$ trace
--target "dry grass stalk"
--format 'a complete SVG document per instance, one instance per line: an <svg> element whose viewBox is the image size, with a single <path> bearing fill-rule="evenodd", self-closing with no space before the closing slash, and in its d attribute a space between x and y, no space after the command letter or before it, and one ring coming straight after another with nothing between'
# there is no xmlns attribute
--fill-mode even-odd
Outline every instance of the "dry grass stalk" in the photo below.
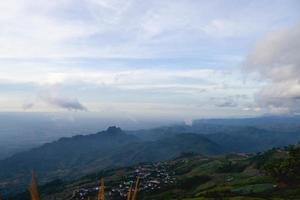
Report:
<svg viewBox="0 0 300 200"><path fill-rule="evenodd" d="M32 173L32 177L31 182L29 188L30 193L31 195L31 199L34 200L40 200L40 196L39 195L37 181L36 175L33 171Z"/></svg>
<svg viewBox="0 0 300 200"><path fill-rule="evenodd" d="M132 200L136 200L136 198L138 190L139 181L139 177L137 177L137 178L134 191L133 195Z"/></svg>
<svg viewBox="0 0 300 200"><path fill-rule="evenodd" d="M132 182L128 191L127 198L127 200L131 200L132 188Z"/></svg>
<svg viewBox="0 0 300 200"><path fill-rule="evenodd" d="M105 192L104 179L102 178L100 182L101 182L100 185L98 195L98 200L105 200Z"/></svg>

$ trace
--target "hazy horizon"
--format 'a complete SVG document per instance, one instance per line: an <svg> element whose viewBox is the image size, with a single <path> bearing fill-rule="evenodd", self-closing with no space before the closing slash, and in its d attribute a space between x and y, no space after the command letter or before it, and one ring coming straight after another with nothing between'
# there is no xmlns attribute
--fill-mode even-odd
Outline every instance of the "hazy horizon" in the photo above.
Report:
<svg viewBox="0 0 300 200"><path fill-rule="evenodd" d="M176 118L172 119L164 118L133 118L125 115L106 117L101 113L85 112L0 112L0 160L6 157L25 150L42 145L46 143L55 141L63 137L71 137L77 135L85 135L94 134L105 130L109 127L114 126L120 127L122 130L126 131L149 130L154 128L183 126L192 126L195 120L208 120L212 119L219 120L229 120L229 124L232 123L231 120L245 120L245 122L238 122L237 124L256 127L256 124L251 123L251 120L262 121L258 123L264 124L266 120L271 120L271 124L265 124L267 126L274 126L273 122L279 119L281 121L276 123L279 129L283 124L282 130L293 131L295 127L298 129L296 124L300 122L300 115L268 115L256 117L237 117L215 118L197 118L189 120Z"/></svg>

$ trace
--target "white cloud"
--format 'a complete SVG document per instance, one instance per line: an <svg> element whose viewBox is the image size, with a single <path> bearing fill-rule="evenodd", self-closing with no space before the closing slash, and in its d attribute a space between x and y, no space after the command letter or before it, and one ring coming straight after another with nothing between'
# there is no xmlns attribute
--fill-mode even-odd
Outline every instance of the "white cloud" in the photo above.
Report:
<svg viewBox="0 0 300 200"><path fill-rule="evenodd" d="M229 87L234 87L237 81L241 81L238 72L231 72L227 70L215 69L188 69L182 68L169 70L169 68L139 68L133 69L125 67L120 67L111 69L107 68L94 68L90 69L86 68L74 68L50 66L40 68L38 63L35 68L33 63L30 63L31 67L32 68L16 71L3 67L0 73L0 83L21 84L33 84L39 87L43 87L49 85L55 85L60 84L64 85L73 84L88 84L98 86L114 87L115 88L129 90L170 90L175 91L194 90L198 92L208 90L212 90L223 89L225 83Z"/></svg>
<svg viewBox="0 0 300 200"><path fill-rule="evenodd" d="M252 53L249 56L246 63L247 70L258 73L261 77L269 82L256 96L257 103L262 107L265 108L271 112L280 113L300 113L300 58L299 54L300 50L300 25L297 25L296 27L268 34L263 40L259 41Z"/></svg>
<svg viewBox="0 0 300 200"><path fill-rule="evenodd" d="M232 21L220 19L214 19L207 25L203 28L204 32L209 35L211 36L220 37L231 37L239 35L241 31L241 27L236 24Z"/></svg>
<svg viewBox="0 0 300 200"><path fill-rule="evenodd" d="M70 111L74 110L75 111L85 111L88 109L80 103L77 99L75 99L64 97L48 95L44 95L40 97L43 100L47 103L51 105L57 106L57 107L69 110Z"/></svg>
<svg viewBox="0 0 300 200"><path fill-rule="evenodd" d="M33 106L29 103L22 105L26 108L36 109L40 111L62 106L67 102L84 105L93 111L111 101L117 108L122 101L134 111L134 106L139 100L140 106L150 112L144 102L157 105L157 110L161 110L169 104L169 111L179 114L186 110L192 111L196 105L203 105L202 109L210 109L206 113L213 113L217 107L209 101L211 96L219 97L240 94L249 96L261 86L258 82L244 82L234 66L238 66L252 41L265 32L292 24L299 19L298 1L254 1L241 3L236 1L199 1L187 0L183 1L161 0L148 1L138 0L58 0L54 1L42 0L12 0L8 1L0 1L0 74L1 110L21 106L20 99L34 98ZM39 90L59 84L64 90L45 101L39 97ZM289 76L290 71L294 74L293 66L289 65L284 69L291 69L273 73ZM298 87L290 87L289 94L297 94ZM103 60L107 59L120 60L113 65ZM246 99L243 106L253 99ZM291 80L290 84L297 85ZM200 111L195 109L194 114ZM239 106L241 100L237 100Z"/></svg>
<svg viewBox="0 0 300 200"><path fill-rule="evenodd" d="M267 27L273 27L280 18L292 20L295 12L287 12L288 9L279 10L280 3L273 3L275 15L266 15L263 9L258 9L259 5L255 7L234 2L235 8L226 3L210 1L150 1L132 0L128 1L116 0L86 0L82 1L60 0L55 1L41 0L11 0L0 2L0 21L1 25L0 32L0 55L3 59L7 57L20 58L52 57L56 58L67 57L129 57L133 58L154 57L164 57L191 56L191 50L199 52L212 48L216 49L220 45L213 42L215 36L220 39L245 37L251 39L255 35L265 31ZM246 13L246 17L240 17ZM286 5L293 5L291 2Z"/></svg>
<svg viewBox="0 0 300 200"><path fill-rule="evenodd" d="M29 85L31 88L23 94L24 98L29 95L34 96L29 103L33 103L32 109L37 109L44 108L48 105L51 111L53 106L59 108L58 102L65 102L66 98L70 102L75 102L77 98L80 98L80 103L88 107L90 111L94 111L105 102L117 103L124 102L133 102L141 104L146 103L151 103L160 104L161 107L168 103L179 109L185 104L198 106L200 103L205 106L212 103L209 97L214 96L221 97L225 95L238 94L247 94L252 93L253 87L250 82L245 85L239 73L228 70L216 69L179 68L170 70L169 68L147 68L133 68L122 66L110 68L108 67L97 67L89 68L64 66L60 63L58 68L55 63L49 64L42 68L39 67L40 63L36 63L32 62L28 63L24 62L24 66L30 65L30 68L16 71L11 68L0 67L0 89L2 84L11 85L18 91L24 85ZM49 91L50 87L50 95L40 95L41 91ZM41 96L47 96L47 98L41 98Z"/></svg>

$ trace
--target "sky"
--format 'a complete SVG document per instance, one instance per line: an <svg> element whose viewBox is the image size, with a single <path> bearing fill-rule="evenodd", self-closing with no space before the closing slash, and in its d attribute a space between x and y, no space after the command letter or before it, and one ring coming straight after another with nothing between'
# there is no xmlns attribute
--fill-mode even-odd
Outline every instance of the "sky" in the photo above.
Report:
<svg viewBox="0 0 300 200"><path fill-rule="evenodd" d="M66 112L99 113L105 116L125 116L132 119L145 118L169 118L189 120L198 118L258 116L268 114L300 114L300 0L177 0L153 0L149 1L139 0L11 0L0 2L0 112Z"/></svg>

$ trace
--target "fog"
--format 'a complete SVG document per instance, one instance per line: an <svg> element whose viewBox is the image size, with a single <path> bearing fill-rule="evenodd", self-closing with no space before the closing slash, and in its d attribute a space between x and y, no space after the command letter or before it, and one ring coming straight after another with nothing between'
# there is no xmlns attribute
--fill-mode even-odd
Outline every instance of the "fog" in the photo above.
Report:
<svg viewBox="0 0 300 200"><path fill-rule="evenodd" d="M38 146L44 143L53 141L63 137L68 137L81 134L82 135L95 133L103 130L110 126L115 125L127 130L145 129L164 125L168 125L176 123L180 123L180 121L172 120L150 118L138 119L140 120L121 116L117 117L108 117L100 116L98 113L84 112L43 113L24 112L14 113L2 113L0 115L0 159L2 159L13 154L14 153Z"/></svg>

